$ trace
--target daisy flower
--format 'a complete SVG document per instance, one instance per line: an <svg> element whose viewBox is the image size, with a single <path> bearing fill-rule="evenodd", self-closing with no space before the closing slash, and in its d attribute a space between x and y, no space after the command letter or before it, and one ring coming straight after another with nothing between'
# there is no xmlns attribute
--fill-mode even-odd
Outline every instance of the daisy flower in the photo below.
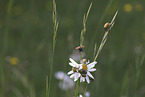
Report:
<svg viewBox="0 0 145 97"><path fill-rule="evenodd" d="M82 64L79 64L75 62L72 58L70 58L68 59L72 62L69 62L69 65L72 66L72 70L68 72L68 76L69 74L70 76L70 78L74 78L74 81L77 81L81 75L78 71ZM71 74L72 75L70 75L70 74Z"/></svg>
<svg viewBox="0 0 145 97"><path fill-rule="evenodd" d="M91 63L88 62L90 61L86 62L86 59L83 59L83 65L81 65L79 72L81 73L80 82L84 82L86 78L87 83L91 83L90 82L89 76L93 81L94 79L94 78L92 74L89 72L97 71L95 70L97 69L93 68L97 62L95 61Z"/></svg>
<svg viewBox="0 0 145 97"><path fill-rule="evenodd" d="M94 79L93 75L89 72L97 71L95 70L97 69L93 68L97 62L95 61L91 63L88 62L90 61L86 62L86 59L83 59L83 63L79 64L75 62L72 58L68 59L72 62L69 63L70 66L72 66L72 70L68 72L68 75L70 75L70 78L74 78L74 81L77 81L80 77L80 82L84 82L86 79L87 83L91 83L90 82L89 76L91 79Z"/></svg>

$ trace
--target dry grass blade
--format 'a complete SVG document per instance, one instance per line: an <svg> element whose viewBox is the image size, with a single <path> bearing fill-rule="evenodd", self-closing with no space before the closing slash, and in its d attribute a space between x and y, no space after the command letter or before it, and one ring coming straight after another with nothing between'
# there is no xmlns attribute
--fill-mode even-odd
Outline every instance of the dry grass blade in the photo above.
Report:
<svg viewBox="0 0 145 97"><path fill-rule="evenodd" d="M95 62L99 54L107 40L107 36L109 32L113 26L115 22L114 21L117 15L118 11L119 10L117 10L111 22L112 23L108 23L109 25L108 24L108 29L106 30L101 42L101 43L98 50L96 55L94 59Z"/></svg>
<svg viewBox="0 0 145 97"><path fill-rule="evenodd" d="M92 3L91 3L87 12L86 17L85 15L85 20L87 20L90 10L92 6Z"/></svg>
<svg viewBox="0 0 145 97"><path fill-rule="evenodd" d="M86 14L86 16L84 13L83 24L83 29L81 31L80 42L80 46L83 46L83 43L86 30L86 22L91 8L92 4L93 3L91 3Z"/></svg>
<svg viewBox="0 0 145 97"><path fill-rule="evenodd" d="M111 24L110 30L112 28L115 22L114 22L116 17L118 13L118 10L117 10L110 24Z"/></svg>
<svg viewBox="0 0 145 97"><path fill-rule="evenodd" d="M95 58L96 51L97 47L97 43L95 43L94 52L94 54L93 58Z"/></svg>

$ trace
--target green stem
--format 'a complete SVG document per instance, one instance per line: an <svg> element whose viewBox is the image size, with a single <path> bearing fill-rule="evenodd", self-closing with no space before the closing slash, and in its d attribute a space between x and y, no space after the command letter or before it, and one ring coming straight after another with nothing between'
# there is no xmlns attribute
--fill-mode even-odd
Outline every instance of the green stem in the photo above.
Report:
<svg viewBox="0 0 145 97"><path fill-rule="evenodd" d="M86 94L88 84L87 84L84 92L83 97L85 97L85 92Z"/></svg>
<svg viewBox="0 0 145 97"><path fill-rule="evenodd" d="M97 58L105 43L107 39L108 31L106 32L105 33L102 40L98 50L96 55L94 59L95 62Z"/></svg>
<svg viewBox="0 0 145 97"><path fill-rule="evenodd" d="M46 97L48 97L48 76L46 76Z"/></svg>
<svg viewBox="0 0 145 97"><path fill-rule="evenodd" d="M75 93L75 97L77 97L78 93L78 90L79 80L77 80L76 90Z"/></svg>
<svg viewBox="0 0 145 97"><path fill-rule="evenodd" d="M48 94L45 96L50 97L51 81L52 79L53 66L54 56L56 41L56 38L58 26L57 17L56 9L56 5L55 0L53 0L53 18L54 28L53 41L52 55L51 58L51 67L50 74L49 81Z"/></svg>
<svg viewBox="0 0 145 97"><path fill-rule="evenodd" d="M49 81L48 93L47 97L50 97L50 90L52 77L53 67L53 62L54 52L52 53L51 66L50 74Z"/></svg>
<svg viewBox="0 0 145 97"><path fill-rule="evenodd" d="M77 97L78 93L79 80L77 80L77 83L75 93L75 97ZM81 60L81 55L82 53L80 51L80 62Z"/></svg>

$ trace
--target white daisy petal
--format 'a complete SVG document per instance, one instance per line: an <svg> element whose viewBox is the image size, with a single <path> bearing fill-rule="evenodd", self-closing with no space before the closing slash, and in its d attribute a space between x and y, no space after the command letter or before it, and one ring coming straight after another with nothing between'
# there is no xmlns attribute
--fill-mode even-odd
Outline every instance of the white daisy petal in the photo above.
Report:
<svg viewBox="0 0 145 97"><path fill-rule="evenodd" d="M78 80L81 75L80 73L76 73L76 75L74 81Z"/></svg>
<svg viewBox="0 0 145 97"><path fill-rule="evenodd" d="M80 82L85 82L86 79L87 83L90 83L90 81L89 77L94 79L93 75L89 72L97 71L95 70L97 69L93 68L97 62L95 61L89 64L89 61L85 63L84 64L88 65L87 66L87 71L86 69L87 72L86 77L83 77L79 71L80 70L84 70L83 66L83 63L81 64L79 64L76 62L71 58L69 58L70 62L69 63L70 66L75 67L76 71L75 73L73 70L72 70L67 73L67 74L71 76L69 77L74 79L74 81L77 81L80 77Z"/></svg>
<svg viewBox="0 0 145 97"><path fill-rule="evenodd" d="M78 77L76 77L75 76L74 81L76 81L80 78Z"/></svg>
<svg viewBox="0 0 145 97"><path fill-rule="evenodd" d="M96 71L96 69L94 68L90 69L87 70L90 72Z"/></svg>
<svg viewBox="0 0 145 97"><path fill-rule="evenodd" d="M86 78L87 83L90 83L89 77L87 75Z"/></svg>
<svg viewBox="0 0 145 97"><path fill-rule="evenodd" d="M74 67L79 68L80 64L78 64Z"/></svg>
<svg viewBox="0 0 145 97"><path fill-rule="evenodd" d="M75 65L79 64L77 63L71 58L68 59Z"/></svg>
<svg viewBox="0 0 145 97"><path fill-rule="evenodd" d="M88 68L93 68L97 62L95 62L97 61L93 62L87 65Z"/></svg>
<svg viewBox="0 0 145 97"><path fill-rule="evenodd" d="M80 77L80 82L84 82L85 81L85 77L80 76L82 77Z"/></svg>
<svg viewBox="0 0 145 97"><path fill-rule="evenodd" d="M75 67L76 67L76 65L72 63L69 63L70 66Z"/></svg>
<svg viewBox="0 0 145 97"><path fill-rule="evenodd" d="M71 75L70 78L76 77L75 76L76 74L75 73Z"/></svg>
<svg viewBox="0 0 145 97"><path fill-rule="evenodd" d="M81 75L80 80L81 83L83 81L83 77Z"/></svg>
<svg viewBox="0 0 145 97"><path fill-rule="evenodd" d="M88 64L90 63L89 59L88 62L85 63Z"/></svg>
<svg viewBox="0 0 145 97"><path fill-rule="evenodd" d="M87 74L88 76L94 79L94 78L90 72L88 70Z"/></svg>
<svg viewBox="0 0 145 97"><path fill-rule="evenodd" d="M75 79L74 77L74 81L77 81L76 77Z"/></svg>
<svg viewBox="0 0 145 97"><path fill-rule="evenodd" d="M82 77L84 83L85 80L85 77Z"/></svg>
<svg viewBox="0 0 145 97"><path fill-rule="evenodd" d="M83 69L83 65L81 64L79 64L79 69Z"/></svg>
<svg viewBox="0 0 145 97"><path fill-rule="evenodd" d="M72 69L71 71L70 71L67 73L68 75L74 73Z"/></svg>

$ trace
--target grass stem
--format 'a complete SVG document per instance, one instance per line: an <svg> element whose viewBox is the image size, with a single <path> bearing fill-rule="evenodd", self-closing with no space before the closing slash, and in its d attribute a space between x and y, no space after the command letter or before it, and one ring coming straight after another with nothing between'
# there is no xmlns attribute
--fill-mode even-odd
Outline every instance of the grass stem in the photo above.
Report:
<svg viewBox="0 0 145 97"><path fill-rule="evenodd" d="M92 5L92 3L91 3L87 12L86 15L84 13L83 24L83 29L81 31L80 42L80 46L83 46L84 39L86 30L86 24L89 13Z"/></svg>
<svg viewBox="0 0 145 97"><path fill-rule="evenodd" d="M113 26L115 22L114 21L117 15L118 11L119 10L117 10L111 22L111 24L110 22L108 27L110 28L106 31L105 32L105 33L103 37L100 45L96 55L94 59L95 62L100 52L104 46L105 42L106 44L108 34L111 29Z"/></svg>
<svg viewBox="0 0 145 97"><path fill-rule="evenodd" d="M50 97L51 81L52 79L53 66L54 56L56 41L56 38L58 26L57 18L56 5L55 0L53 0L53 20L54 28L53 41L52 55L51 58L51 66L49 80L49 85L48 90L45 91L49 93L48 94L46 93L47 94L46 97Z"/></svg>
<svg viewBox="0 0 145 97"><path fill-rule="evenodd" d="M75 97L77 97L78 93L78 92L79 80L77 80L77 83L75 93Z"/></svg>

